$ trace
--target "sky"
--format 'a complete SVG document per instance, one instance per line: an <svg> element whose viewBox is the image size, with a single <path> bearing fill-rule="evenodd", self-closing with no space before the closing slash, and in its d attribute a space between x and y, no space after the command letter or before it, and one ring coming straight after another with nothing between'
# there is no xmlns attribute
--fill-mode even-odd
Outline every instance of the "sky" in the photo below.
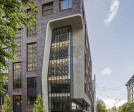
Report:
<svg viewBox="0 0 134 112"><path fill-rule="evenodd" d="M134 73L134 11L134 0L83 0L85 1L85 5L87 24L89 36L90 45L92 60L92 66L93 70L92 73L96 75L96 80L97 98L102 99L106 104L107 108L109 108L113 106L118 106L126 102L127 100L127 90L125 85L130 78L131 78Z"/></svg>

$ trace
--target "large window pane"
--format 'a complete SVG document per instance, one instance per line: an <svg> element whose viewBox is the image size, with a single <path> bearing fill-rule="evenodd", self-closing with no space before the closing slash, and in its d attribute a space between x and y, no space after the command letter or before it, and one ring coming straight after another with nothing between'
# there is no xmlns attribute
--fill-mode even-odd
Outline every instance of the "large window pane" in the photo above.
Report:
<svg viewBox="0 0 134 112"><path fill-rule="evenodd" d="M28 62L28 67L27 65L28 69L26 70L30 71L37 70L37 43L31 43L33 44L29 44L27 45L28 51L27 50L28 54L27 56Z"/></svg>
<svg viewBox="0 0 134 112"><path fill-rule="evenodd" d="M36 78L28 78L27 81L27 104L30 105L34 105L34 103L36 99Z"/></svg>
<svg viewBox="0 0 134 112"><path fill-rule="evenodd" d="M68 9L72 7L72 0L60 0L60 9L63 10Z"/></svg>
<svg viewBox="0 0 134 112"><path fill-rule="evenodd" d="M21 88L21 76L22 72L21 67L21 63L20 62L18 63L14 63L13 66L13 87L16 88Z"/></svg>

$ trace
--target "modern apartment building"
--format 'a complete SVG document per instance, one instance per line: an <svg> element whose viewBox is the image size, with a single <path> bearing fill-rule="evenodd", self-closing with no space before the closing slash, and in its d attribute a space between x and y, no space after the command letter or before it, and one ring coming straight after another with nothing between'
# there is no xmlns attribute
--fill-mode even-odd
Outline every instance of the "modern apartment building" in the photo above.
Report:
<svg viewBox="0 0 134 112"><path fill-rule="evenodd" d="M92 64L89 43L85 13L84 6L84 0L36 0L39 11L37 15L33 14L37 20L38 24L31 24L35 32L30 31L26 28L22 29L19 28L16 34L16 42L19 46L17 48L15 53L17 56L15 61L10 61L9 69L11 69L11 76L8 80L8 93L12 100L12 106L14 112L31 112L34 106L34 102L38 94L41 94L43 99L45 109L50 112L93 112L93 108L92 79ZM28 14L31 14L31 10L27 9ZM1 104L3 103L2 96L1 98Z"/></svg>
<svg viewBox="0 0 134 112"><path fill-rule="evenodd" d="M134 74L127 83L126 86L127 86L128 94L128 102L134 102Z"/></svg>

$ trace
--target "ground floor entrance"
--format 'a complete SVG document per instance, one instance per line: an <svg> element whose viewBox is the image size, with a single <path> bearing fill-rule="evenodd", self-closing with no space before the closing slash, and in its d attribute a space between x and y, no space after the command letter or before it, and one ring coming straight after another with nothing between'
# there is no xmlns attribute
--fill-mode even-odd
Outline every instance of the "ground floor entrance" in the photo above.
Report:
<svg viewBox="0 0 134 112"><path fill-rule="evenodd" d="M13 98L13 111L16 112L21 112L21 104L22 100L21 95L14 95Z"/></svg>

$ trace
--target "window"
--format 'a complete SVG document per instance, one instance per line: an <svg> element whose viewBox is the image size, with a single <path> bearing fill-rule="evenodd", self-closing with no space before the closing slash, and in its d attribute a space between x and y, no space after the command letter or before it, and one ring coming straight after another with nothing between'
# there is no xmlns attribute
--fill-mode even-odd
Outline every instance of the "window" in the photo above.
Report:
<svg viewBox="0 0 134 112"><path fill-rule="evenodd" d="M13 87L16 88L21 88L21 73L22 75L21 66L21 62L17 63L14 63L13 66Z"/></svg>
<svg viewBox="0 0 134 112"><path fill-rule="evenodd" d="M77 108L75 107L77 107L76 103L72 102L72 110L76 110Z"/></svg>
<svg viewBox="0 0 134 112"><path fill-rule="evenodd" d="M27 27L27 35L28 37L31 36L35 35L37 32L37 27L35 23L33 23L29 25L29 30ZM36 19L37 19L36 16L36 14L32 14L31 10L29 9L28 8L27 12L30 16L30 14ZM32 27L33 31L30 30Z"/></svg>
<svg viewBox="0 0 134 112"><path fill-rule="evenodd" d="M63 10L68 9L72 7L72 0L60 0L60 10Z"/></svg>
<svg viewBox="0 0 134 112"><path fill-rule="evenodd" d="M19 28L17 32L15 33L16 39L15 37L15 41L18 45L16 48L15 53L14 51L15 55L19 56L20 54L21 56L21 29Z"/></svg>
<svg viewBox="0 0 134 112"><path fill-rule="evenodd" d="M53 2L49 2L51 3L44 4L42 7L42 15L46 15L54 13L53 12Z"/></svg>
<svg viewBox="0 0 134 112"><path fill-rule="evenodd" d="M21 112L21 108L22 96L20 95L14 95L13 98L13 112Z"/></svg>
<svg viewBox="0 0 134 112"><path fill-rule="evenodd" d="M36 78L28 78L27 81L27 104L30 105L34 105L34 103L36 99Z"/></svg>
<svg viewBox="0 0 134 112"><path fill-rule="evenodd" d="M28 62L28 66L27 70L30 71L37 70L37 43L31 43L27 45L28 51L27 50L28 54L27 57L28 61L26 62Z"/></svg>

